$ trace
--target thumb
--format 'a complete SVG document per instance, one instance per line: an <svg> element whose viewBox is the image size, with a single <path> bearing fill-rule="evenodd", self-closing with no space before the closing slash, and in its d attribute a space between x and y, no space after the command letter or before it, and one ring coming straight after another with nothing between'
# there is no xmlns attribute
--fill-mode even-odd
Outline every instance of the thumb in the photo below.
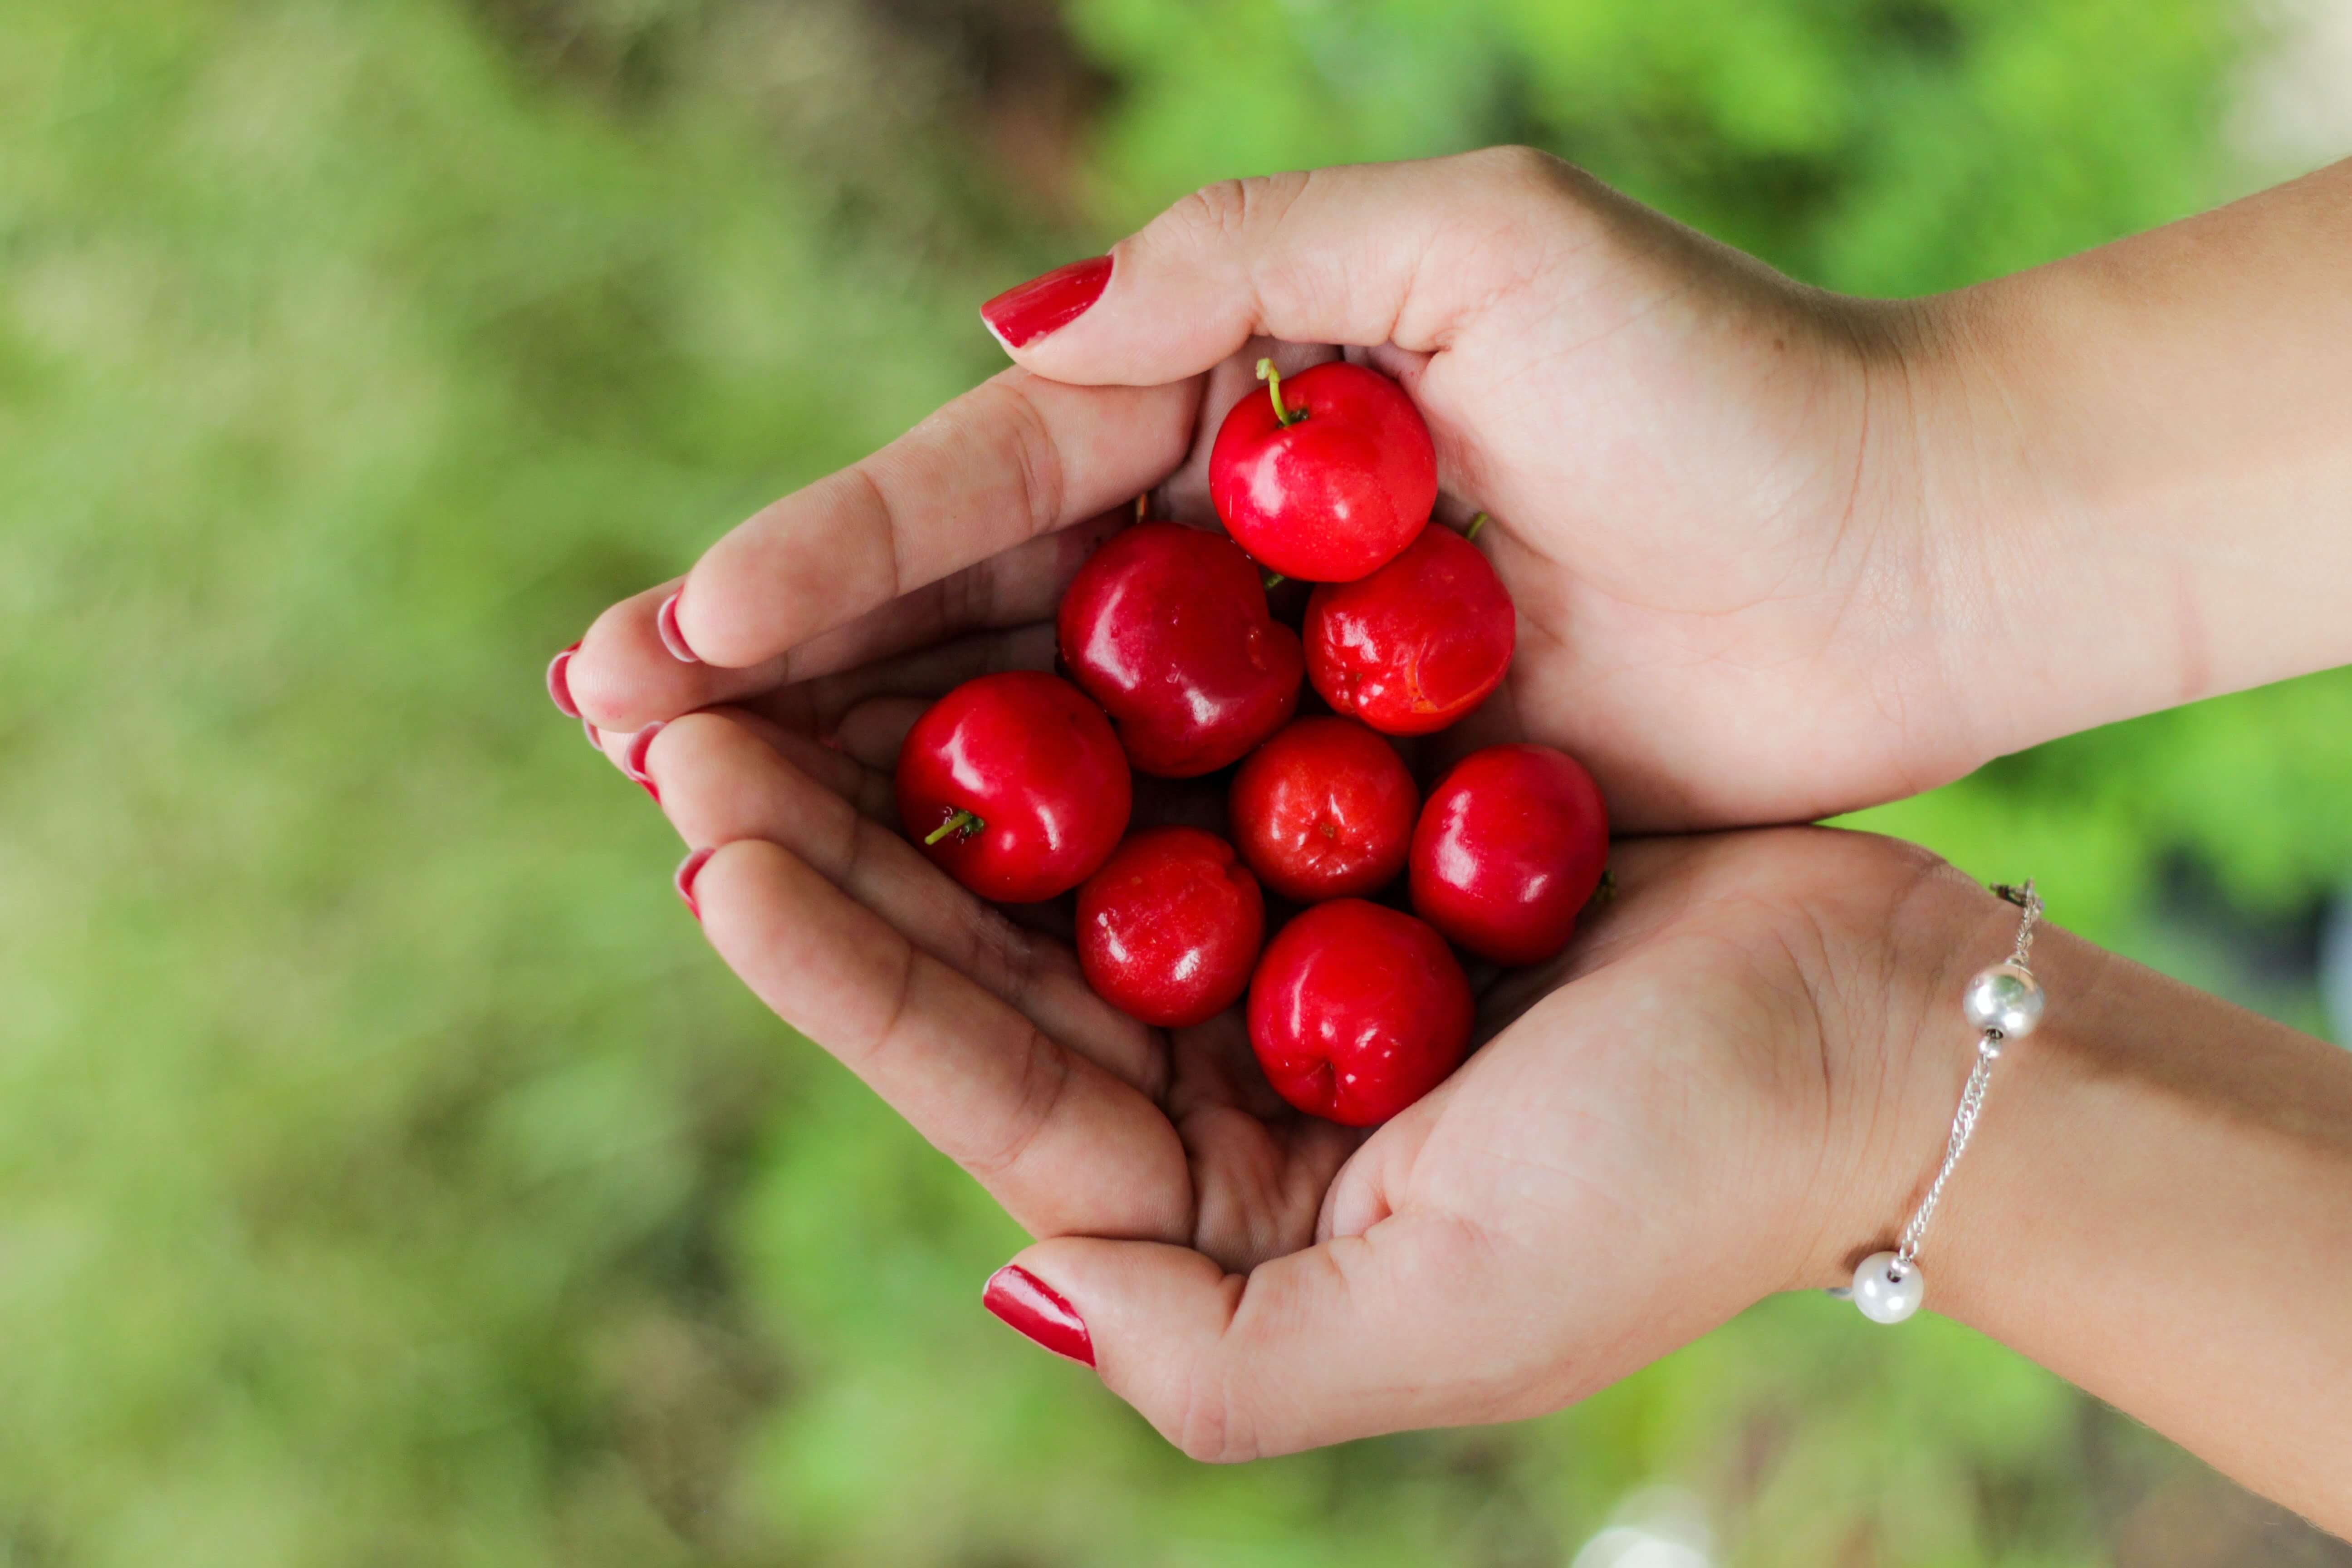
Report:
<svg viewBox="0 0 2352 1568"><path fill-rule="evenodd" d="M1524 148L1505 148L1423 162L1332 168L1222 182L1184 198L1103 258L1066 267L990 300L981 311L990 329L1021 365L1060 383L1147 385L1175 382L1212 368L1257 335L1295 342L1436 351L1508 282L1525 278L1577 207L1561 198L1576 175L1565 163Z"/></svg>
<svg viewBox="0 0 2352 1568"><path fill-rule="evenodd" d="M1546 1407L1505 1320L1480 1321L1504 1310L1494 1250L1465 1223L1431 1213L1385 1218L1362 1235L1339 1239L1260 1265L1246 1276L1228 1274L1202 1253L1171 1245L1066 1237L1030 1247L990 1280L984 1300L993 1313L1048 1348L1093 1364L1106 1384L1191 1458L1213 1462L1244 1460L1397 1429L1528 1415Z"/></svg>

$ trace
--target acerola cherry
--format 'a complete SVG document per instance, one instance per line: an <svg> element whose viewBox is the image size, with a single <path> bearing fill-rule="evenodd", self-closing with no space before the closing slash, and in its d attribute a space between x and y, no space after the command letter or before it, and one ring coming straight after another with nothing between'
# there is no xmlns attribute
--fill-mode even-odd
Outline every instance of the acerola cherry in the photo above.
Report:
<svg viewBox="0 0 2352 1568"><path fill-rule="evenodd" d="M1414 910L1457 944L1503 964L1526 964L1546 960L1565 946L1578 916L1601 883L1608 852L1608 827L1601 793L1587 771L1570 757L1549 747L1522 743L1489 747L1464 758L1437 784L1421 815L1412 843L1411 892Z"/></svg>
<svg viewBox="0 0 2352 1568"><path fill-rule="evenodd" d="M1423 527L1436 501L1437 481L1433 447L1426 425L1401 387L1377 372L1344 361L1326 362L1284 380L1263 360L1258 368L1269 389L1245 397L1226 415L1212 447L1209 473L1212 503L1235 540L1258 561L1284 576L1319 582L1348 582L1362 577L1396 557Z"/></svg>
<svg viewBox="0 0 2352 1568"><path fill-rule="evenodd" d="M895 777L901 826L926 855L965 887L989 900L1012 903L1039 902L1075 888L1104 862L1126 830L1133 786L1127 762L1103 713L1071 684L1045 672L1022 670L982 676L956 688L922 713L903 742Z"/></svg>
<svg viewBox="0 0 2352 1568"><path fill-rule="evenodd" d="M1107 710L1132 764L1144 773L1171 777L1192 777L1231 764L1280 726L1296 710L1304 662L1297 635L1270 617L1260 572L1237 545L1222 535L1163 521L1129 528L1102 545L1071 582L1056 616L1060 652L1076 682Z"/></svg>
<svg viewBox="0 0 2352 1568"><path fill-rule="evenodd" d="M1499 685L1508 669L1517 637L1514 604L1481 551L1450 528L1433 525L1426 528L1402 554L1369 575L1351 583L1318 585L1309 601L1304 631L1308 674L1315 689L1332 707L1391 735L1419 735L1446 728L1476 707Z"/></svg>
<svg viewBox="0 0 2352 1568"><path fill-rule="evenodd" d="M1077 891L1076 948L1085 978L1097 994L1144 1024L1182 1028L1204 1022L1237 1001L1246 988L1264 938L1264 902L1255 879L1226 842L1212 834L1190 827L1162 827L1129 837Z"/></svg>
<svg viewBox="0 0 2352 1568"><path fill-rule="evenodd" d="M1473 1021L1472 995L1461 966L1436 931L1408 914L1349 898L1315 906L1294 919L1269 943L1252 981L1247 1021L1253 1049L1270 1083L1287 1102L1304 1111L1350 1126L1369 1126L1397 1115L1444 1080L1465 1056Z"/></svg>
<svg viewBox="0 0 2352 1568"><path fill-rule="evenodd" d="M1391 881L1405 867L1419 795L1402 760L1389 743L1353 719L1318 716L1294 721L1247 759L1234 776L1229 799L1229 822L1241 854L1265 884L1284 897L1303 903L1372 893Z"/></svg>

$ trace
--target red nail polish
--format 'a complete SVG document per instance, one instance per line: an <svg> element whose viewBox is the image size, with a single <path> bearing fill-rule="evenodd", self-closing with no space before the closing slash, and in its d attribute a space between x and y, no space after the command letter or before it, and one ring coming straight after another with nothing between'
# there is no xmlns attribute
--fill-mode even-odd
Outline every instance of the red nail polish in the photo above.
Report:
<svg viewBox="0 0 2352 1568"><path fill-rule="evenodd" d="M649 786L654 783L646 766L650 743L666 725L665 721L653 721L635 733L625 753L622 764L625 773L635 782Z"/></svg>
<svg viewBox="0 0 2352 1568"><path fill-rule="evenodd" d="M1005 346L1013 350L1026 347L1070 322L1089 309L1102 294L1111 276L1113 262L1109 257L1099 257L1063 266L993 298L981 308L983 321Z"/></svg>
<svg viewBox="0 0 2352 1568"><path fill-rule="evenodd" d="M1092 1368L1096 1363L1091 1338L1082 1320L1066 1299L1022 1267L1008 1265L991 1277L983 1292L983 1306L1003 1322L1046 1349Z"/></svg>
<svg viewBox="0 0 2352 1568"><path fill-rule="evenodd" d="M559 710L568 718L580 718L581 714L570 693L568 682L568 665L571 658L582 645L578 640L555 655L547 668L546 681L549 695Z"/></svg>
<svg viewBox="0 0 2352 1568"><path fill-rule="evenodd" d="M687 642L677 622L677 607L680 593L674 593L662 603L657 612L657 631L666 647L676 659L688 664L698 664L702 661Z"/></svg>
<svg viewBox="0 0 2352 1568"><path fill-rule="evenodd" d="M683 860L676 871L674 880L678 894L697 919L700 920L700 912L693 893L694 882L704 866L716 851L716 846L695 850Z"/></svg>

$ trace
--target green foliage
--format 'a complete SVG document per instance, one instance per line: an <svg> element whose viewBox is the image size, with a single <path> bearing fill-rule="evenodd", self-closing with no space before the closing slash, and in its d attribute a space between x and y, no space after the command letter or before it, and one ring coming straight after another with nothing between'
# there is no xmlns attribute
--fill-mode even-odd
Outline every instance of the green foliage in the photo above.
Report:
<svg viewBox="0 0 2352 1568"><path fill-rule="evenodd" d="M2110 0L2056 7L2013 0L1308 0L1274 6L1244 0L1076 0L1070 12L1083 37L1120 71L1126 96L1102 142L1098 203L1121 226L1198 184L1240 173L1451 152L1513 139L1546 146L1698 227L1822 286L1873 292L1915 293L1968 283L2193 210L2211 199L2221 174L2214 129L2235 12L2214 0Z"/></svg>
<svg viewBox="0 0 2352 1568"><path fill-rule="evenodd" d="M1010 1341L971 1298L1019 1237L972 1187L728 980L665 885L676 843L539 696L541 662L606 602L672 573L734 517L891 436L994 363L970 305L1066 247L972 157L945 58L848 0L489 5L32 0L0 12L0 1563L1557 1564L1631 1486L1669 1475L1707 1490L1748 1563L2089 1562L2114 1445L2158 1465L2053 1381L1948 1324L1866 1342L1824 1302L1780 1300L1572 1413L1513 1429L1412 1436L1223 1472L1181 1461L1083 1376ZM1120 83L1087 164L1096 222L1116 227L1212 175L1530 136L1809 278L1887 290L1953 282L2175 215L2210 194L2224 36L2218 0L1971 5L1082 0L1071 23ZM2308 681L2053 746L1880 818L1989 871L2037 865L2078 924L2129 935L2162 848L2192 852L2250 909L2292 910L2347 859L2327 785L2343 776L2352 687Z"/></svg>

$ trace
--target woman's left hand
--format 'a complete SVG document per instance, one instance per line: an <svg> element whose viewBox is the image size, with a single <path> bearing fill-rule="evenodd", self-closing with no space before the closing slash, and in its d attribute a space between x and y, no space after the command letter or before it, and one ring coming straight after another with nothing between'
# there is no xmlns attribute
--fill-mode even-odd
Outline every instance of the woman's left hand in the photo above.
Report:
<svg viewBox="0 0 2352 1568"><path fill-rule="evenodd" d="M832 746L742 709L688 714L655 734L641 761L688 845L714 848L691 887L710 941L779 1016L844 1061L1039 1238L994 1285L1020 1316L1065 1319L1044 1341L1081 1358L1190 1455L1234 1460L1398 1428L1517 1417L1562 1405L1677 1347L1775 1289L1841 1280L1908 1194L1949 1086L1906 1094L1897 1042L1948 1012L1944 955L1999 945L2008 910L1918 850L1867 836L1801 828L1618 846L1616 899L1594 909L1568 951L1549 966L1489 977L1479 998L1482 1046L1440 1089L1369 1135L1299 1115L1274 1097L1254 1062L1237 1009L1197 1028L1166 1033L1136 1024L1090 994L1066 943L988 907L947 879L894 830L888 768L925 676L950 683L950 655L828 679L796 695Z"/></svg>

